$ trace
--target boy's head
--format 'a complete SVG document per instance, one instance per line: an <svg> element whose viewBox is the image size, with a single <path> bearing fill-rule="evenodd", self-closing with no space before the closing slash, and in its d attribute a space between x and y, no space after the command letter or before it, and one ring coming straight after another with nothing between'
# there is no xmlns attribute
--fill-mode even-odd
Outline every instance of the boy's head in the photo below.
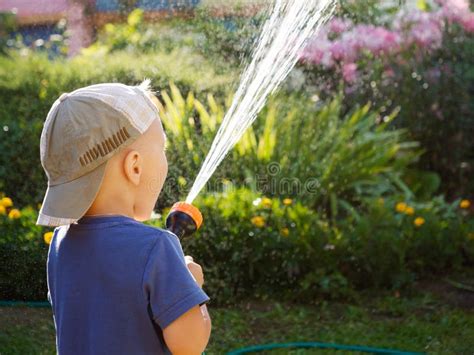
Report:
<svg viewBox="0 0 474 355"><path fill-rule="evenodd" d="M165 138L157 107L154 103L155 98L149 89L149 81L145 82L138 86L129 86L121 84L98 84L79 89L68 94L63 94L53 105L46 119L41 137L41 162L48 178L48 188L36 224L40 225L57 226L73 223L84 215L107 214L126 214L138 220L149 219L167 174L167 163L164 151Z"/></svg>

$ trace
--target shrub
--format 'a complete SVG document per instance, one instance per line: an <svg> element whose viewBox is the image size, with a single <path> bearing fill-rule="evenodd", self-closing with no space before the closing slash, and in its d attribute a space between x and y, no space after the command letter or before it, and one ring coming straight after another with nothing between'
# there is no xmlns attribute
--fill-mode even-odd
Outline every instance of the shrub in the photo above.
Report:
<svg viewBox="0 0 474 355"><path fill-rule="evenodd" d="M43 240L43 227L37 226L35 224L37 217L37 211L31 206L20 209L15 208L11 203L11 199L0 194L0 299L5 300L22 300L26 301L35 300L45 300L47 291L46 278L46 266L47 246Z"/></svg>
<svg viewBox="0 0 474 355"><path fill-rule="evenodd" d="M344 106L349 110L357 103L370 101L383 111L389 111L397 106L401 107L399 118L395 122L395 126L408 128L413 139L419 141L426 152L418 165L421 169L439 172L444 183L441 187L452 196L473 193L472 160L473 141L468 138L474 134L472 88L474 80L471 57L474 46L474 14L466 1L442 1L440 6L431 7L423 0L419 4L423 10L398 10L370 11L376 18L363 18L356 16L334 18L313 40L302 55L302 68L307 75L309 87L313 86L317 93L323 97L335 95L343 81L345 88ZM369 6L372 10L376 0L359 6Z"/></svg>
<svg viewBox="0 0 474 355"><path fill-rule="evenodd" d="M0 57L0 144L0 189L11 192L13 198L21 205L41 202L46 188L46 180L39 160L39 140L43 124L49 109L62 92L68 92L87 85L103 82L120 82L128 84L138 84L146 77L151 78L155 89L166 87L171 77L184 90L193 89L198 95L212 87L217 92L223 92L229 80L228 76L216 74L208 63L201 57L175 51L170 53L136 56L118 52L111 56L107 56L97 53L77 57L71 60L58 59L51 61L43 54L32 54L25 56L13 53L11 58Z"/></svg>
<svg viewBox="0 0 474 355"><path fill-rule="evenodd" d="M384 199L367 199L357 215L349 216L332 222L302 204L299 200L286 198L270 198L246 189L239 189L229 184L227 192L202 195L196 202L205 217L203 227L195 236L183 241L185 252L191 254L196 261L203 264L206 278L206 288L215 301L222 303L235 302L236 298L274 298L312 302L321 297L344 298L350 297L355 289L378 288L400 289L407 286L416 279L460 269L465 263L474 263L474 219L463 209L459 208L459 201L448 205L441 197L426 203L413 200L405 200L405 196L394 196ZM150 224L161 225L158 220Z"/></svg>
<svg viewBox="0 0 474 355"><path fill-rule="evenodd" d="M406 141L402 130L389 130L388 125L396 116L396 112L389 116L382 117L378 111L371 111L370 106L358 107L345 116L341 111L341 96L326 104L320 102L316 108L312 101L299 96L287 97L283 95L272 99L255 123L244 135L230 155L218 169L208 185L208 189L215 191L219 189L223 180L229 179L239 186L250 186L256 190L272 196L288 195L297 198L322 213L330 212L334 219L339 211L357 206L361 195L377 195L403 190L409 191L402 180L407 167L418 158L417 143ZM170 180L173 186L167 185L166 191L176 198L188 189L188 180L195 177L209 149L226 110L209 94L206 106L190 92L185 99L176 87L171 86L171 95L166 91L162 92L163 104L160 111L169 140Z"/></svg>
<svg viewBox="0 0 474 355"><path fill-rule="evenodd" d="M406 286L421 276L437 275L461 268L466 263L470 264L474 263L473 236L474 220L466 211L459 207L459 200L447 204L441 196L426 202L421 202L414 199L395 195L388 198L366 200L362 210L341 222L341 228L344 232L344 243L348 244L350 252L340 259L346 271L345 275L358 287L383 287L398 288Z"/></svg>
<svg viewBox="0 0 474 355"><path fill-rule="evenodd" d="M227 304L243 298L265 299L272 298L297 301L313 302L319 298L351 298L354 290L370 288L387 288L398 289L408 286L414 279L456 270L467 264L474 264L474 221L466 205L467 201L448 204L440 197L428 202L420 202L401 195L383 199L367 199L357 213L331 221L304 205L297 199L268 197L244 188L237 188L228 183L225 192L204 194L195 201L205 218L203 226L197 234L183 241L183 249L203 265L206 277L206 289L217 304ZM48 234L44 228L35 225L38 211L31 206L17 210L0 201L0 237L0 299L46 300L46 262ZM146 223L161 227L168 212L165 208L161 218Z"/></svg>

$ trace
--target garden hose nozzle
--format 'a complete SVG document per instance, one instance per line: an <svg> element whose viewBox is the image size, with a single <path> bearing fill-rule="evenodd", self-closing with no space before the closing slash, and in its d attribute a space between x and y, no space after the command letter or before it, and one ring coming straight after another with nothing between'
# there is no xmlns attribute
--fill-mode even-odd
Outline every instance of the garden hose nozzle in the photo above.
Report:
<svg viewBox="0 0 474 355"><path fill-rule="evenodd" d="M181 239L188 236L192 234L199 229L202 223L203 219L202 215L198 208L197 208L191 204L184 202L176 202L172 207L166 219L166 228L172 232L176 235Z"/></svg>

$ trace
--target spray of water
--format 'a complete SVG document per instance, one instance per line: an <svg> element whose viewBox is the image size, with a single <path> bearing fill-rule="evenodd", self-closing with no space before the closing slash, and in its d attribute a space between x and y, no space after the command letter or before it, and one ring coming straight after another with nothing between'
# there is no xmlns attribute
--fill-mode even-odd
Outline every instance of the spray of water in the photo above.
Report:
<svg viewBox="0 0 474 355"><path fill-rule="evenodd" d="M269 95L273 93L287 76L298 60L298 55L309 39L329 18L333 13L335 5L335 0L276 0L269 18L265 24L252 56L252 60L244 72L239 86L230 109L226 114L204 162L188 196L186 202L191 203L202 189L231 148L237 143L247 129L254 121L266 102Z"/></svg>

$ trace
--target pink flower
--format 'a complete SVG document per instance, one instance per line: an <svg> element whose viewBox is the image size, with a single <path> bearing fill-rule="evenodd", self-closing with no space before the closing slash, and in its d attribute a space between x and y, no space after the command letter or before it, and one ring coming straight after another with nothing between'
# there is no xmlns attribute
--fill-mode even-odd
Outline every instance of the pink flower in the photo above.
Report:
<svg viewBox="0 0 474 355"><path fill-rule="evenodd" d="M320 34L312 40L310 42L303 51L300 59L304 62L313 64L318 65L322 65L327 68L331 68L333 66L334 62L330 51L331 43L328 39Z"/></svg>
<svg viewBox="0 0 474 355"><path fill-rule="evenodd" d="M329 27L329 31L336 34L340 34L350 29L353 24L351 20L338 18L337 17L335 18L329 22L328 27Z"/></svg>
<svg viewBox="0 0 474 355"><path fill-rule="evenodd" d="M441 8L438 12L439 16L443 19L450 23L458 23L463 27L465 31L470 33L474 31L474 13L470 11L469 4L466 0L438 0L438 2L441 6Z"/></svg>
<svg viewBox="0 0 474 355"><path fill-rule="evenodd" d="M466 0L437 0L437 3L443 7L459 9L460 10L465 10L463 11L469 10L469 2Z"/></svg>
<svg viewBox="0 0 474 355"><path fill-rule="evenodd" d="M354 63L347 63L349 64L344 64L342 68L342 72L343 78L346 82L350 83L354 83L357 79L358 75L357 74L357 65Z"/></svg>
<svg viewBox="0 0 474 355"><path fill-rule="evenodd" d="M343 42L339 41L334 41L330 47L330 51L334 60L339 61L344 59L347 51L347 49Z"/></svg>
<svg viewBox="0 0 474 355"><path fill-rule="evenodd" d="M462 19L464 16L464 12L458 8L454 7L443 6L438 12L437 14L440 19L443 19L450 23L459 23Z"/></svg>
<svg viewBox="0 0 474 355"><path fill-rule="evenodd" d="M355 62L358 58L360 54L360 43L357 37L354 32L354 28L353 30L343 33L339 41L340 45L344 48L343 61L348 62Z"/></svg>
<svg viewBox="0 0 474 355"><path fill-rule="evenodd" d="M359 43L358 47L363 50L367 50L376 56L382 52L387 53L392 52L398 49L400 45L400 36L398 33L388 30L383 27L378 27L371 25L359 25L354 28L353 32Z"/></svg>
<svg viewBox="0 0 474 355"><path fill-rule="evenodd" d="M440 27L434 23L430 22L431 23L422 23L414 25L409 33L410 38L409 40L426 49L435 49L440 48L442 44L443 34Z"/></svg>
<svg viewBox="0 0 474 355"><path fill-rule="evenodd" d="M466 32L470 33L474 33L474 13L470 13L462 19L461 24Z"/></svg>

